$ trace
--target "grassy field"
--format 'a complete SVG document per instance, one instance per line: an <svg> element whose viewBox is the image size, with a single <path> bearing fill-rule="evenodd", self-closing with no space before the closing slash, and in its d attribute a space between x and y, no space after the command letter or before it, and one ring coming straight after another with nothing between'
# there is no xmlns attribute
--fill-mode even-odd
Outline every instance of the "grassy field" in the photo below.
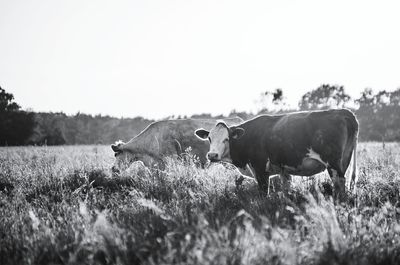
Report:
<svg viewBox="0 0 400 265"><path fill-rule="evenodd" d="M26 147L0 149L0 264L242 264L400 264L400 144L387 144L384 150L381 144L361 143L358 150L359 174L357 196L350 196L344 204L338 205L332 203L330 181L326 174L311 178L295 177L290 192L285 194L277 190L268 196L260 192L254 182L246 182L237 190L234 184L235 172L218 165L203 169L198 169L192 161L169 160L165 172L151 172L135 168L117 178L111 176L110 169L114 158L109 146Z"/></svg>

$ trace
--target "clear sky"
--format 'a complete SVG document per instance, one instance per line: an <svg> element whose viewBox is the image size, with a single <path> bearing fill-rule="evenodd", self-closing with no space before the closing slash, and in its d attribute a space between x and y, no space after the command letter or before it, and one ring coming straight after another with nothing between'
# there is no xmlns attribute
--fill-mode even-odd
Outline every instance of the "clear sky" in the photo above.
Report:
<svg viewBox="0 0 400 265"><path fill-rule="evenodd" d="M304 93L324 83L344 85L351 96L357 96L365 88L394 90L400 86L400 1L336 0L332 1L312 0L235 1L203 0L199 1L181 0L107 1L64 0L0 0L0 86L14 94L19 105L38 111L63 111L71 115L79 111L86 113L130 117L139 115L151 118L161 118L170 115L202 113L227 114L233 109L240 111L253 111L259 108L256 101L263 91L282 88L289 103L295 105Z"/></svg>

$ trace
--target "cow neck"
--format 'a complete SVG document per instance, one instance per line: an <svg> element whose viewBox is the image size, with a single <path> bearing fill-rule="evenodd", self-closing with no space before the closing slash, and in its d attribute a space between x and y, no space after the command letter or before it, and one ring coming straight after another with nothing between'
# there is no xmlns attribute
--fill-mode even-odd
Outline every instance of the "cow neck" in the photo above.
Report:
<svg viewBox="0 0 400 265"><path fill-rule="evenodd" d="M160 149L161 147L157 136L159 134L155 127L155 126L150 125L138 135L132 139L127 143L126 144L124 149L125 149L131 152L137 152L146 154L155 158L159 158Z"/></svg>
<svg viewBox="0 0 400 265"><path fill-rule="evenodd" d="M263 115L264 116L259 116L251 120L245 122L237 126L230 127L233 129L237 127L243 128L245 131L244 135L239 139L230 141L230 148L231 156L233 163L237 166L243 167L250 162L259 162L258 160L263 157L267 156L265 146L267 140L266 138L270 133L270 129L272 126L274 121L269 116Z"/></svg>
<svg viewBox="0 0 400 265"><path fill-rule="evenodd" d="M231 139L230 144L230 153L232 161L235 166L240 167L242 168L246 166L250 159L249 150L249 144L252 145L252 133L249 129L249 126L245 123L244 123L239 126L234 126L230 128L233 129L239 127L245 129L246 132L241 138L237 139Z"/></svg>

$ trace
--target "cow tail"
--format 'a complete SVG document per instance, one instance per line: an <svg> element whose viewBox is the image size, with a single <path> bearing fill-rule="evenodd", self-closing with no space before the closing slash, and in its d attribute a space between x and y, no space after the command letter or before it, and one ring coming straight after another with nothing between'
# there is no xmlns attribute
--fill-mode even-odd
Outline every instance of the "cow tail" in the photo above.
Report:
<svg viewBox="0 0 400 265"><path fill-rule="evenodd" d="M356 117L353 112L350 111L350 110L346 110L347 114L345 117L347 125L349 139L353 139L349 142L351 144L353 148L352 152L353 160L353 167L351 172L350 185L350 191L354 193L356 192L356 184L358 179L357 172L357 148L358 140L359 128L359 124Z"/></svg>
<svg viewBox="0 0 400 265"><path fill-rule="evenodd" d="M353 166L352 170L350 188L351 192L355 193L356 191L356 184L358 180L357 169L357 146L358 138L356 134L354 142L353 157Z"/></svg>
<svg viewBox="0 0 400 265"><path fill-rule="evenodd" d="M352 138L353 136L353 165L351 177L350 187L350 191L354 193L356 192L356 184L358 180L357 171L357 146L358 142L359 126L356 116L353 113L352 117L351 122L353 129L354 136L353 134Z"/></svg>

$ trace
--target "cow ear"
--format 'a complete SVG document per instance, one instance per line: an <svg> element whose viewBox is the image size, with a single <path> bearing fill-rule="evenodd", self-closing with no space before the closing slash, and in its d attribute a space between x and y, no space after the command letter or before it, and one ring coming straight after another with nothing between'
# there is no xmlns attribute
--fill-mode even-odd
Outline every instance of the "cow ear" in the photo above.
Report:
<svg viewBox="0 0 400 265"><path fill-rule="evenodd" d="M203 140L206 140L208 137L209 133L210 132L202 128L199 128L201 129L197 129L195 132L195 135L199 138Z"/></svg>
<svg viewBox="0 0 400 265"><path fill-rule="evenodd" d="M234 128L232 131L232 134L231 135L233 139L239 139L244 135L245 131L243 128L237 127L238 128Z"/></svg>
<svg viewBox="0 0 400 265"><path fill-rule="evenodd" d="M118 145L112 144L111 147L113 151L117 153L122 152L122 151L119 147Z"/></svg>

